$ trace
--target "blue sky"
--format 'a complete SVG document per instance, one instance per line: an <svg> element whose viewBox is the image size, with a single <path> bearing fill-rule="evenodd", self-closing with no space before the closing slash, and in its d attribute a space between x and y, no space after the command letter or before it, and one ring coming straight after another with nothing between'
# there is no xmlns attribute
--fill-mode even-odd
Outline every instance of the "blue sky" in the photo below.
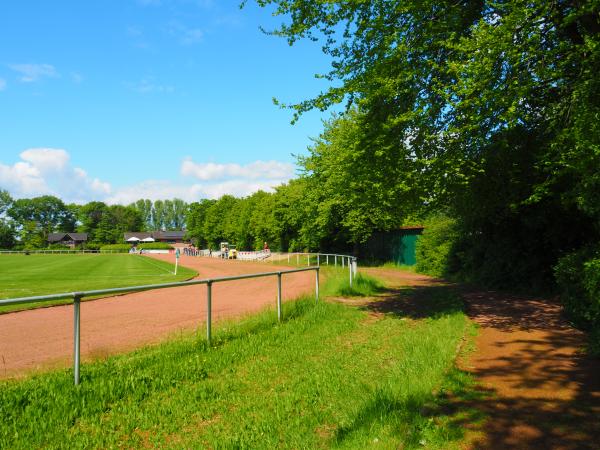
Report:
<svg viewBox="0 0 600 450"><path fill-rule="evenodd" d="M328 61L318 43L302 42L290 47L285 40L260 33L259 26L271 29L283 20L249 2L241 11L238 0L111 0L93 2L69 1L23 0L2 4L0 19L0 186L18 198L50 193L69 201L103 200L112 203L127 203L137 198L169 198L177 196L189 201L205 197L214 198L226 193L242 196L260 188L267 189L294 176L294 154L302 154L322 129L321 121L330 113L310 112L295 125L290 125L292 114L273 105L273 97L289 103L308 98L327 88L326 81L313 78L315 73L328 70Z"/></svg>

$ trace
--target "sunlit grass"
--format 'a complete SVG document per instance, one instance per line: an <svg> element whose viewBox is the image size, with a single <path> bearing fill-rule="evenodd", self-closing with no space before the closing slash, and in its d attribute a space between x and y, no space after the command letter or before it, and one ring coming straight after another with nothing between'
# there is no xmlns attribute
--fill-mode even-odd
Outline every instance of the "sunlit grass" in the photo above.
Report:
<svg viewBox="0 0 600 450"><path fill-rule="evenodd" d="M186 280L196 276L196 271L183 267L179 267L177 275L173 275L174 265L167 262L138 255L120 254L69 254L47 255L0 255L0 299L46 295L58 293L162 283ZM73 300L36 303L0 307L0 312L27 309L54 304L68 303Z"/></svg>
<svg viewBox="0 0 600 450"><path fill-rule="evenodd" d="M312 296L284 304L284 323L277 324L274 311L268 310L239 322L221 322L216 328L211 346L199 335L189 333L166 343L82 366L82 385L73 387L71 370L54 371L24 380L0 383L0 448L110 448L114 447L207 448L366 448L376 445L382 448L457 448L463 434L448 413L439 408L445 400L439 393L445 389L458 389L469 381L455 377L453 366L457 347L468 326L458 297L448 292L442 305L432 316L418 320L396 313L372 317L361 309L324 301L316 304ZM343 283L335 273L330 273L322 292L336 292Z"/></svg>

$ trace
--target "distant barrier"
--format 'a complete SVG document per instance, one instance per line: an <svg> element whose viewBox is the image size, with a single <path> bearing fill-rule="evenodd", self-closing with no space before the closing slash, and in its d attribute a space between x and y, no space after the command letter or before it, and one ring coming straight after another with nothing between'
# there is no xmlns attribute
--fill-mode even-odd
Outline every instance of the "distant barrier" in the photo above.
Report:
<svg viewBox="0 0 600 450"><path fill-rule="evenodd" d="M317 266L288 270L241 275L216 278L159 284L97 290L55 294L51 295L26 297L0 300L0 306L49 301L66 298L73 298L74 312L74 384L78 385L80 381L80 304L82 298L99 295L133 292L205 284L207 289L207 340L210 345L212 333L212 285L215 283L263 277L277 276L277 313L278 321L282 321L282 275L307 271L315 271L315 302L319 301L319 272L320 268Z"/></svg>
<svg viewBox="0 0 600 450"><path fill-rule="evenodd" d="M235 257L239 260L252 261L258 261L274 263L281 263L294 264L298 266L306 264L307 267L314 263L317 266L325 265L344 268L347 267L349 272L349 283L352 288L358 269L358 261L356 257L350 255L334 254L292 252L294 253L272 252L268 250L261 251L237 252ZM226 259L225 253L218 251L213 251L206 249L197 251L198 256Z"/></svg>

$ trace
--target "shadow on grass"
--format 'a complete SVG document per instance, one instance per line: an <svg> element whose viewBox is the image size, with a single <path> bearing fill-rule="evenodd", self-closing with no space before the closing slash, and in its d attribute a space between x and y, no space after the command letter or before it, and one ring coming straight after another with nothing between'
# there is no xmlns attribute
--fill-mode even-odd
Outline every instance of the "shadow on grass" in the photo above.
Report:
<svg viewBox="0 0 600 450"><path fill-rule="evenodd" d="M416 286L399 289L385 289L377 299L369 302L362 306L363 309L373 313L390 315L394 317L415 319L436 318L450 314L456 313L464 310L464 302L454 286Z"/></svg>
<svg viewBox="0 0 600 450"><path fill-rule="evenodd" d="M443 448L452 443L459 444L464 438L467 430L482 425L487 415L476 407L476 402L489 397L489 393L476 388L473 377L453 367L447 375L443 385L438 392L425 395L414 395L404 398L386 390L379 389L373 393L349 424L339 429L334 438L337 444L341 444L364 431L371 430L375 427L391 427L393 436L403 443L403 448L422 448L422 446Z"/></svg>

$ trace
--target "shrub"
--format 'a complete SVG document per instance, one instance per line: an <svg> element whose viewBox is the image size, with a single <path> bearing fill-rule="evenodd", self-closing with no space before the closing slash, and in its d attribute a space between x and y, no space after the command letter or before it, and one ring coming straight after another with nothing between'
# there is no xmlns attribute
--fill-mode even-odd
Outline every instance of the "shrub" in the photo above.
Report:
<svg viewBox="0 0 600 450"><path fill-rule="evenodd" d="M600 327L600 252L589 249L583 249L561 258L555 267L554 272L564 307L571 318L577 325L588 329Z"/></svg>
<svg viewBox="0 0 600 450"><path fill-rule="evenodd" d="M133 247L129 244L107 244L109 245L104 245L100 247L100 251L103 252L113 252L118 251L123 252L127 252Z"/></svg>
<svg viewBox="0 0 600 450"><path fill-rule="evenodd" d="M137 247L138 249L153 250L169 250L174 248L173 246L167 243L159 242L155 242L153 243L143 243L138 245Z"/></svg>
<svg viewBox="0 0 600 450"><path fill-rule="evenodd" d="M152 250L168 250L173 249L173 246L169 244L160 242L156 242L152 243L144 243L136 245L137 249ZM132 247L131 244L111 244L107 245L103 245L100 249L101 252L113 252L117 251L124 252L129 252Z"/></svg>
<svg viewBox="0 0 600 450"><path fill-rule="evenodd" d="M456 221L452 218L442 213L436 213L425 220L423 233L419 238L416 245L416 271L430 275L440 277L448 274L451 252L458 235Z"/></svg>
<svg viewBox="0 0 600 450"><path fill-rule="evenodd" d="M74 250L70 247L59 243L56 243L48 245L48 249L55 250Z"/></svg>

